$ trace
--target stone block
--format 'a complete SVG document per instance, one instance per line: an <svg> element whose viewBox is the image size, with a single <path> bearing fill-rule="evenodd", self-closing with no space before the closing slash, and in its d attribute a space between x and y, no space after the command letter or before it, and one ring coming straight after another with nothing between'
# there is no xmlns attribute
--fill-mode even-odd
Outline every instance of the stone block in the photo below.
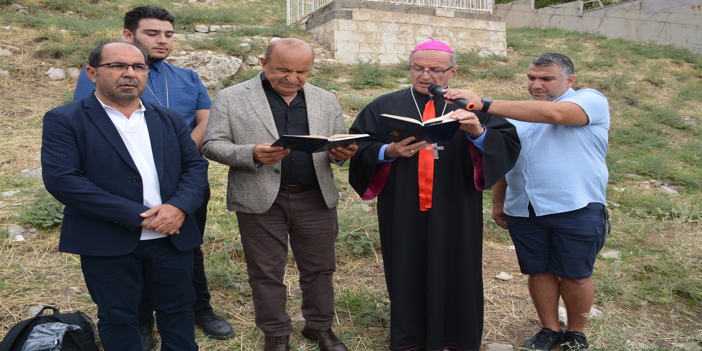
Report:
<svg viewBox="0 0 702 351"><path fill-rule="evenodd" d="M454 28L458 30L464 30L470 27L470 24L476 20L464 18L454 18L451 22L449 26L449 28Z"/></svg>
<svg viewBox="0 0 702 351"><path fill-rule="evenodd" d="M400 34L400 25L396 23L392 22L380 22L378 25L379 32L389 34L395 33Z"/></svg>
<svg viewBox="0 0 702 351"><path fill-rule="evenodd" d="M336 18L310 29L311 35L329 49L335 59L341 62L354 63L360 58L366 60L371 59L380 60L381 64L395 63L406 59L414 46L425 41L430 36L453 45L474 45L479 42L487 46L484 50L499 51L506 47L505 32L506 24L496 16L475 14L458 13L446 8L441 9L370 2L354 4L362 8L343 7L354 20ZM493 25L487 18L496 18ZM341 10L337 2L335 10Z"/></svg>
<svg viewBox="0 0 702 351"><path fill-rule="evenodd" d="M369 32L378 31L380 30L380 22L374 21L360 21L356 23L356 30L361 31Z"/></svg>
<svg viewBox="0 0 702 351"><path fill-rule="evenodd" d="M372 11L371 11L367 9L353 9L352 12L352 17L354 21L367 21L372 20Z"/></svg>
<svg viewBox="0 0 702 351"><path fill-rule="evenodd" d="M433 21L431 22L431 26L435 27L436 28L442 27L449 28L453 27L453 22L457 20L453 18L435 17Z"/></svg>
<svg viewBox="0 0 702 351"><path fill-rule="evenodd" d="M466 28L472 30L482 30L487 29L488 23L487 21L479 20L467 20L466 23L467 24Z"/></svg>
<svg viewBox="0 0 702 351"><path fill-rule="evenodd" d="M390 12L377 11L373 11L371 14L371 20L376 21L393 21L398 17L399 17L396 13Z"/></svg>
<svg viewBox="0 0 702 351"><path fill-rule="evenodd" d="M332 48L335 57L335 59L337 54L347 52L351 52L355 53L359 51L360 47L359 43L355 42L348 41L336 40Z"/></svg>
<svg viewBox="0 0 702 351"><path fill-rule="evenodd" d="M358 30L358 25L359 21L351 20L334 20L333 22L337 24L333 29L335 30L348 31L353 31ZM329 29L331 28L327 28L325 29Z"/></svg>
<svg viewBox="0 0 702 351"><path fill-rule="evenodd" d="M433 27L427 26L420 26L414 34L425 38L432 35L434 31Z"/></svg>
<svg viewBox="0 0 702 351"><path fill-rule="evenodd" d="M409 55L403 55L396 53L383 53L378 56L378 58L382 64L395 64L407 59Z"/></svg>
<svg viewBox="0 0 702 351"><path fill-rule="evenodd" d="M425 15L412 13L402 12L384 12L386 13L379 14L383 21L388 21L406 23L414 23L417 18L424 17L428 17Z"/></svg>
<svg viewBox="0 0 702 351"><path fill-rule="evenodd" d="M435 28L434 29L432 37L436 39L441 41L448 42L450 38L454 37L455 33L451 28L439 27Z"/></svg>
<svg viewBox="0 0 702 351"><path fill-rule="evenodd" d="M503 22L499 21L484 21L485 24L486 22L486 26L487 27L483 28L489 31L505 31L506 29L506 24Z"/></svg>
<svg viewBox="0 0 702 351"><path fill-rule="evenodd" d="M405 43L386 43L385 46L385 53L390 54L403 56L403 57L407 58L412 51L414 47ZM411 43L415 46L417 44Z"/></svg>
<svg viewBox="0 0 702 351"><path fill-rule="evenodd" d="M334 41L339 42L348 42L355 41L353 38L353 33L355 32L349 31L336 31L334 35Z"/></svg>
<svg viewBox="0 0 702 351"><path fill-rule="evenodd" d="M440 17L454 18L454 13L455 11L451 9L436 8L435 11L435 16Z"/></svg>
<svg viewBox="0 0 702 351"><path fill-rule="evenodd" d="M399 33L406 33L402 31L397 31L399 32L391 33L387 33L389 32L382 33L382 38L383 42L389 45L397 44L405 41L406 39L394 34Z"/></svg>
<svg viewBox="0 0 702 351"><path fill-rule="evenodd" d="M434 17L425 15L404 15L403 19L405 23L411 23L419 25L432 25Z"/></svg>

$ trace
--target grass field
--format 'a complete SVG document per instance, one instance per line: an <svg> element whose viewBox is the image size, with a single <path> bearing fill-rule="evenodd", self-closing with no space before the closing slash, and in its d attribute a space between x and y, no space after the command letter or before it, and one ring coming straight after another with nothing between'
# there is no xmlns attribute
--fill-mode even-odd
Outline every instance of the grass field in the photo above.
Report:
<svg viewBox="0 0 702 351"><path fill-rule="evenodd" d="M494 99L527 99L525 73L530 59L547 52L560 52L574 59L578 87L599 89L609 99L612 119L608 164L610 171L608 197L614 227L602 252L620 251L620 259L599 259L595 268L596 306L604 314L589 323L587 332L596 350L650 349L655 350L702 350L702 235L699 227L702 198L702 57L681 49L552 29L538 30L524 28L507 30L508 55L483 57L471 51L460 52L458 73L451 86L467 88ZM57 252L59 207L43 189L41 181L22 178L19 171L40 167L39 154L42 116L47 110L70 101L75 79L52 81L43 74L51 67L82 67L94 42L118 36L121 16L139 1L22 0L27 14L8 9L11 2L0 0L0 47L13 54L0 57L0 69L8 72L0 77L0 193L15 190L16 194L0 196L0 231L19 224L37 228L37 234L25 242L13 242L3 236L0 245L0 338L18 321L28 318L28 309L38 304L56 305L65 311L82 310L95 318L96 309L84 287L77 256ZM352 350L385 350L388 344L389 306L385 290L375 214L375 202L362 202L347 184L347 168L335 171L342 198L339 208L338 272L335 276L337 313L336 331ZM210 182L213 194L203 250L215 309L234 325L238 335L224 342L207 339L198 329L197 340L203 350L252 350L261 348L262 334L254 325L253 309L235 216L225 209L226 167L213 162L210 167ZM519 345L539 328L538 317L527 299L526 277L520 274L508 234L490 221L490 191L485 192L484 276L486 305L484 342ZM150 1L175 12L178 32L191 32L196 24L240 24L242 29L217 36L215 40L176 44L224 54L241 38L254 35L299 37L317 46L306 33L284 27L285 2L279 0L241 1L219 1L217 5L194 3L176 7L169 1ZM358 111L376 96L409 86L407 63L383 67L369 59L355 65L325 64L314 73L310 82L336 93L350 124ZM295 267L291 258L286 279L290 296L289 309L298 332L304 323L300 313L300 294ZM294 350L315 350L315 346L297 333L292 340ZM503 271L516 276L512 281L500 281L493 277ZM253 74L249 73L229 79L224 85L240 82Z"/></svg>

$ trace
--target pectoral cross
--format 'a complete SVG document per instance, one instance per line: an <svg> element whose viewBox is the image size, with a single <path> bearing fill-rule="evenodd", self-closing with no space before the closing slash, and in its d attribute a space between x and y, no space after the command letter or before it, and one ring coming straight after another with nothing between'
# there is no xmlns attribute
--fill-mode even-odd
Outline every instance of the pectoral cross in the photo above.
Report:
<svg viewBox="0 0 702 351"><path fill-rule="evenodd" d="M432 144L426 147L427 150L433 150L434 154L434 159L439 159L439 156L438 151L443 150L444 150L444 148L443 146L439 146L435 144Z"/></svg>

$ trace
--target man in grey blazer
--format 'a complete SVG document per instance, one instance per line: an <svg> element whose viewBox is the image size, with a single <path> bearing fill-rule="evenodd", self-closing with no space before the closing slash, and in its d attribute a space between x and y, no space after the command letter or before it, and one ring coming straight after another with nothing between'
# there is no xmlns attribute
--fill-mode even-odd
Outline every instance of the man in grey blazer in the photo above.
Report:
<svg viewBox="0 0 702 351"><path fill-rule="evenodd" d="M227 196L227 210L236 211L256 313L256 324L265 334L264 351L289 351L289 336L292 332L291 320L285 309L287 300L286 287L283 280L289 241L299 269L302 294L302 312L306 322L301 334L318 343L321 351L347 351L346 346L337 338L332 330L334 307L332 276L336 266L334 244L338 230L337 207L339 192L334 182L331 164L341 165L355 153L357 146L338 147L325 152L309 154L270 145L283 134L328 136L346 131L340 106L333 94L305 82L313 66L314 52L308 44L300 40L288 38L272 42L261 60L263 72L252 79L220 91L215 98L202 150L205 157L230 166Z"/></svg>

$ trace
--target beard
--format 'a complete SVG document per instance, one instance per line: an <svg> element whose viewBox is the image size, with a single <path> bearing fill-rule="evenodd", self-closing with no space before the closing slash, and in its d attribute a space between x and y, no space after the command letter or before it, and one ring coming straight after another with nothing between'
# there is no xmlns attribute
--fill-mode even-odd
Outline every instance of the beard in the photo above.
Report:
<svg viewBox="0 0 702 351"><path fill-rule="evenodd" d="M133 44L137 46L143 50L147 53L147 59L149 63L153 63L154 62L163 60L167 58L172 50L172 48L169 48L167 52L164 54L155 54L157 55L152 54L148 47L139 41L134 36L133 40Z"/></svg>
<svg viewBox="0 0 702 351"><path fill-rule="evenodd" d="M143 92L143 90L138 80L130 78L121 78L117 83L115 89L108 91L103 91L104 94L109 98L114 101L129 101L134 100L139 98ZM129 84L132 86L122 86L125 84Z"/></svg>

